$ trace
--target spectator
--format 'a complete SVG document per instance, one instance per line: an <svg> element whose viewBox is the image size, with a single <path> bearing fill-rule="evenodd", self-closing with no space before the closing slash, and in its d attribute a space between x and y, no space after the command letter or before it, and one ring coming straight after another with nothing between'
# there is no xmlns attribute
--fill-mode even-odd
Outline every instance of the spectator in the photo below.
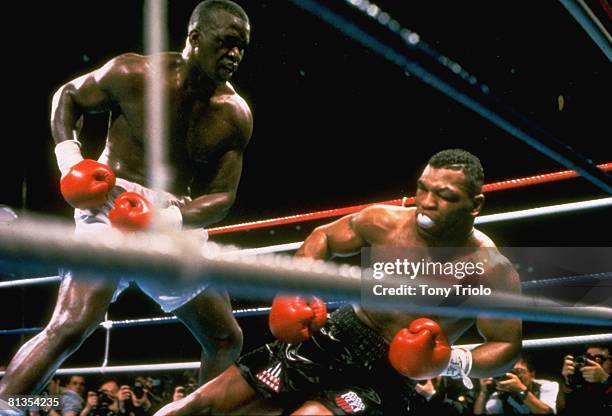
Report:
<svg viewBox="0 0 612 416"><path fill-rule="evenodd" d="M172 401L176 401L186 397L185 389L184 386L180 385L177 385L174 390Z"/></svg>
<svg viewBox="0 0 612 416"><path fill-rule="evenodd" d="M145 378L141 377L137 377L134 382L132 388L128 385L122 385L119 391L119 396L120 408L132 413L136 416L147 416L151 407L151 403L148 396L149 392Z"/></svg>
<svg viewBox="0 0 612 416"><path fill-rule="evenodd" d="M135 388L137 388L137 384L139 379L140 379L147 391L147 397L150 403L149 413L153 414L163 406L167 403L164 399L164 394L162 382L161 378L145 377L137 378L137 381L135 381ZM174 381L172 384L174 385Z"/></svg>
<svg viewBox="0 0 612 416"><path fill-rule="evenodd" d="M612 409L612 386L610 374L612 373L612 359L610 346L599 345L588 347L584 354L575 357L571 355L565 356L562 369L562 373L565 383L564 389L565 397L565 414L597 414L610 413Z"/></svg>
<svg viewBox="0 0 612 416"><path fill-rule="evenodd" d="M474 414L556 414L556 402L559 389L558 383L546 380L535 380L535 371L531 360L523 355L515 364L512 370L501 377L480 379L480 391L474 403Z"/></svg>
<svg viewBox="0 0 612 416"><path fill-rule="evenodd" d="M89 391L88 390L86 398L85 402L85 405L80 414L80 416L87 416L94 413L91 412L98 407L98 393L94 392L96 391Z"/></svg>
<svg viewBox="0 0 612 416"><path fill-rule="evenodd" d="M120 388L116 380L112 379L108 379L102 383L96 393L95 391L96 398L94 399L92 394L93 392L88 393L87 408L90 408L86 414L82 412L80 416L135 416L130 414L125 409L120 407L119 394Z"/></svg>
<svg viewBox="0 0 612 416"><path fill-rule="evenodd" d="M62 395L63 391L60 385L61 383L59 377L55 376L49 381L47 386L41 395L44 396L58 396ZM60 411L50 408L36 407L30 407L27 412L28 416L60 416Z"/></svg>
<svg viewBox="0 0 612 416"><path fill-rule="evenodd" d="M419 415L434 415L438 416L453 415L461 415L469 413L473 404L473 398L470 392L465 387L462 381L446 377L439 376L414 385L417 395L411 404L410 414Z"/></svg>
<svg viewBox="0 0 612 416"><path fill-rule="evenodd" d="M79 416L84 406L84 401L83 396L85 392L85 380L83 376L77 375L72 375L69 380L68 383L65 387L61 400L62 404L62 416Z"/></svg>

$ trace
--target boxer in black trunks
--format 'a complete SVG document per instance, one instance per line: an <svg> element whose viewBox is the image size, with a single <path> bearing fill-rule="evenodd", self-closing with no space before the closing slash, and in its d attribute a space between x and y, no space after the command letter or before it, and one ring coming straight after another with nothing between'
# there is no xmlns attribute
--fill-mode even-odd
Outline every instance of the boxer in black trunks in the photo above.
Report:
<svg viewBox="0 0 612 416"><path fill-rule="evenodd" d="M396 369L417 370L413 379L421 379L423 374L440 374L467 379L467 375L478 378L502 374L511 367L521 351L521 321L480 316L475 318L436 316L426 322L435 342L412 343L397 339L396 334L423 318L414 313L363 308L358 305L343 306L331 314L326 324L320 322L319 304L296 296L286 301L274 302L271 313L290 321L297 318L299 322L273 323L270 330L279 338L298 339L304 330L312 333L310 338L301 342L275 341L245 355L223 373L187 397L163 408L156 416L171 416L231 412L262 398L272 399L284 409L294 415L365 414L398 414L406 410L406 396L411 394L414 382ZM483 274L477 281L495 290L520 293L520 281L511 263L499 253L491 239L472 226L485 201L481 192L484 176L479 159L464 150L449 149L432 156L417 182L416 208L373 206L314 230L295 255L316 259L326 259L333 255L357 254L361 247L413 247L426 251L436 247L457 247L460 254L455 260L487 263ZM472 351L455 347L447 361L418 359L422 355L437 357L438 340L452 344L475 323L485 342ZM405 361L398 363L389 353L390 349L399 350ZM309 324L320 331L308 331Z"/></svg>

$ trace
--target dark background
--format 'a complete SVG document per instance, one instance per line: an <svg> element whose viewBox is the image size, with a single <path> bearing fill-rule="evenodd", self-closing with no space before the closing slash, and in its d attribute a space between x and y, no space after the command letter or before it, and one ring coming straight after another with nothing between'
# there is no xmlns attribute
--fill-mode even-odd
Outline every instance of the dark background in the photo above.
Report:
<svg viewBox="0 0 612 416"><path fill-rule="evenodd" d="M240 1L252 20L252 41L233 83L252 108L255 126L252 140L247 150L237 201L222 225L395 198L415 193L415 181L430 154L446 147L462 147L480 156L488 182L560 170L564 168L398 68L286 0L249 1ZM611 161L609 100L611 89L610 64L597 46L558 1L474 2L398 2L386 0L377 3L405 27L417 32L432 48L458 62L490 87L492 92L525 116L596 163ZM59 195L58 175L48 123L51 94L65 82L97 67L115 55L126 52L143 52L142 1L99 1L54 1L41 12L28 3L17 5L10 15L24 23L6 53L10 73L5 82L6 99L5 124L18 128L4 139L1 203L25 210L70 218L71 210ZM610 210L600 210L481 227L501 246L610 246ZM181 325L160 326L113 330L110 364L198 360L198 345ZM484 214L603 197L604 193L581 178L564 182L490 194ZM53 287L13 288L0 292L1 328L40 326L49 319L57 290ZM321 221L214 237L215 241L245 246L269 245L301 240ZM111 320L162 315L158 307L136 289L130 289L110 309ZM168 1L169 50L181 50L184 44L187 21L196 1ZM525 323L525 338L606 332L609 328ZM103 332L96 332L65 366L99 365L103 348ZM270 339L263 317L241 320L245 333L245 351ZM558 374L565 347L537 353L544 374ZM4 365L27 337L6 335L0 341L0 365ZM84 144L90 157L96 157L103 139ZM589 2L594 12L610 26L597 1ZM474 342L480 338L473 330L461 341ZM93 116L90 126L99 127L106 120ZM343 1L329 0L342 9ZM523 275L524 281L539 277Z"/></svg>

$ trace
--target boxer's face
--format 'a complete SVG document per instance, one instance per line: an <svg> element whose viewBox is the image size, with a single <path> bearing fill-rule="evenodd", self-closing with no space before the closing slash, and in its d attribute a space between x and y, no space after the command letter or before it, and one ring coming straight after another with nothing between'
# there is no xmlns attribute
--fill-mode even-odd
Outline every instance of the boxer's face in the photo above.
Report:
<svg viewBox="0 0 612 416"><path fill-rule="evenodd" d="M205 75L217 84L223 83L229 80L237 70L242 60L244 52L250 41L250 28L247 22L225 11L217 11L214 18L203 30L193 30L189 36L195 51L195 55L199 67Z"/></svg>
<svg viewBox="0 0 612 416"><path fill-rule="evenodd" d="M452 235L453 231L470 225L474 218L480 211L482 204L479 196L472 196L469 192L468 182L463 171L443 168L435 168L428 165L417 182L416 204L417 222L417 229L421 232L430 236L443 236Z"/></svg>

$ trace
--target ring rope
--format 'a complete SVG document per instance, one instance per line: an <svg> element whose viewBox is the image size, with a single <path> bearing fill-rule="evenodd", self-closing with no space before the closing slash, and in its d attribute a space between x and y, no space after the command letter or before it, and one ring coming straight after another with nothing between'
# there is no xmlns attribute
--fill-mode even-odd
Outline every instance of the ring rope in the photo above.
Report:
<svg viewBox="0 0 612 416"><path fill-rule="evenodd" d="M530 290L553 286L558 286L568 284L578 284L595 279L602 280L612 277L612 272L603 272L599 273L567 276L556 278L529 280L521 283L523 289ZM181 322L174 316L157 317L121 320L117 321L107 320L99 324L99 328L122 328L164 324L172 324ZM233 315L237 318L266 315L270 311L271 307L258 307L256 308L247 308L237 309L232 311ZM29 328L0 329L0 336L7 335L34 334L42 331L44 327L31 327ZM343 303L344 302L330 301L325 303L330 309Z"/></svg>
<svg viewBox="0 0 612 416"><path fill-rule="evenodd" d="M50 283L58 282L62 281L60 276L47 276L49 277L29 278L7 281L0 282L0 288L4 288L20 286L39 285Z"/></svg>
<svg viewBox="0 0 612 416"><path fill-rule="evenodd" d="M145 326L154 325L179 323L180 322L176 316L163 316L161 317L144 318L121 320L117 321L107 320L99 324L99 328L124 328ZM238 309L233 311L233 315L237 318L241 317L256 316L262 315L269 312L270 307L260 307L258 308L252 308ZM40 332L45 328L41 327L32 327L30 328L21 328L0 330L0 336L5 335L34 334Z"/></svg>
<svg viewBox="0 0 612 416"><path fill-rule="evenodd" d="M164 371L200 369L201 361L193 361L191 362L165 363L159 364L129 365L117 366L95 367L67 368L57 370L55 374L59 375L78 374L95 374L118 373ZM540 348L550 346L554 347L558 346L592 344L612 342L612 333L604 333L590 335L527 340L523 340L523 348ZM469 348L474 348L481 344L466 344L458 346ZM4 375L4 371L0 371L0 377Z"/></svg>
<svg viewBox="0 0 612 416"><path fill-rule="evenodd" d="M598 208L612 206L612 197L547 206L542 207L481 216L478 217L474 220L476 225L520 219L531 218L548 215L565 213ZM263 254L296 250L303 244L302 240L297 242L289 243L258 248L246 249L241 250L241 253L248 255Z"/></svg>
<svg viewBox="0 0 612 416"><path fill-rule="evenodd" d="M523 348L535 348L554 347L571 345L607 343L612 342L612 333L604 333L602 334L598 334L579 336L548 338L525 340L522 343ZM467 344L461 346L472 349L481 344Z"/></svg>
<svg viewBox="0 0 612 416"><path fill-rule="evenodd" d="M604 207L612 205L612 197L599 199L591 200L542 207L503 213L493 214L477 217L475 221L476 224L483 224L518 219L530 218L547 215ZM236 250L236 252L245 255L265 254L297 250L303 242L294 242L282 244L248 249ZM22 279L0 282L0 288L51 283L60 281L62 277L56 276L47 276L49 277L32 278Z"/></svg>
<svg viewBox="0 0 612 416"><path fill-rule="evenodd" d="M375 21L386 33L375 30L373 34L371 25L359 26L331 9L329 3L313 0L289 0L294 4L319 18L334 28L408 73L479 115L507 133L569 169L576 169L587 180L608 194L612 194L612 177L596 167L592 162L539 126L511 108L492 93L487 85L481 83L474 75L469 73L456 62L441 54L421 40L418 34L402 27L399 23L373 3L367 0L346 0L349 6ZM392 46L380 40L389 35L396 37L404 45ZM384 14L386 20L381 20Z"/></svg>
<svg viewBox="0 0 612 416"><path fill-rule="evenodd" d="M65 223L50 223L47 219L24 219L0 233L0 259L13 260L18 259L34 266L61 266L83 271L93 278L107 276L148 279L161 282L176 282L177 275L186 282L211 284L254 299L270 301L278 291L331 298L342 301L360 301L362 297L362 271L359 267L277 254L252 256L242 255L234 250L229 256L220 244L209 243L204 251L199 240L184 233L164 233L158 232L134 233L127 240L122 232L111 229L100 232L95 240L82 238L72 233L74 227ZM418 306L420 313L472 317L484 314L507 319L521 319L544 322L560 322L595 325L612 325L612 308L589 306L564 307L556 301L542 297L523 297L517 294L499 291L495 297L471 297L459 306ZM380 308L400 310L415 309L415 304L406 299L375 299L373 304ZM401 282L390 282L389 287L400 286Z"/></svg>
<svg viewBox="0 0 612 416"><path fill-rule="evenodd" d="M548 215L585 210L604 207L612 205L612 197L542 207L503 213L493 214L477 217L475 221L476 225L511 220L529 218ZM291 243L238 250L234 252L244 255L251 255L266 254L296 250L304 243L301 241ZM58 276L52 276L43 278L23 279L10 281L0 282L0 288L28 285L41 284L59 281L62 279Z"/></svg>
<svg viewBox="0 0 612 416"><path fill-rule="evenodd" d="M233 232L288 224L341 216L357 212L369 206L379 204L400 206L413 204L415 200L414 196L386 201L351 206L275 218L248 222L232 225L209 228L208 231L209 235L229 233ZM505 180L483 185L483 192L492 192L517 188L540 184L565 180L581 176L575 171L571 170L540 174L526 177ZM612 171L612 162L608 162L596 166L605 171Z"/></svg>

